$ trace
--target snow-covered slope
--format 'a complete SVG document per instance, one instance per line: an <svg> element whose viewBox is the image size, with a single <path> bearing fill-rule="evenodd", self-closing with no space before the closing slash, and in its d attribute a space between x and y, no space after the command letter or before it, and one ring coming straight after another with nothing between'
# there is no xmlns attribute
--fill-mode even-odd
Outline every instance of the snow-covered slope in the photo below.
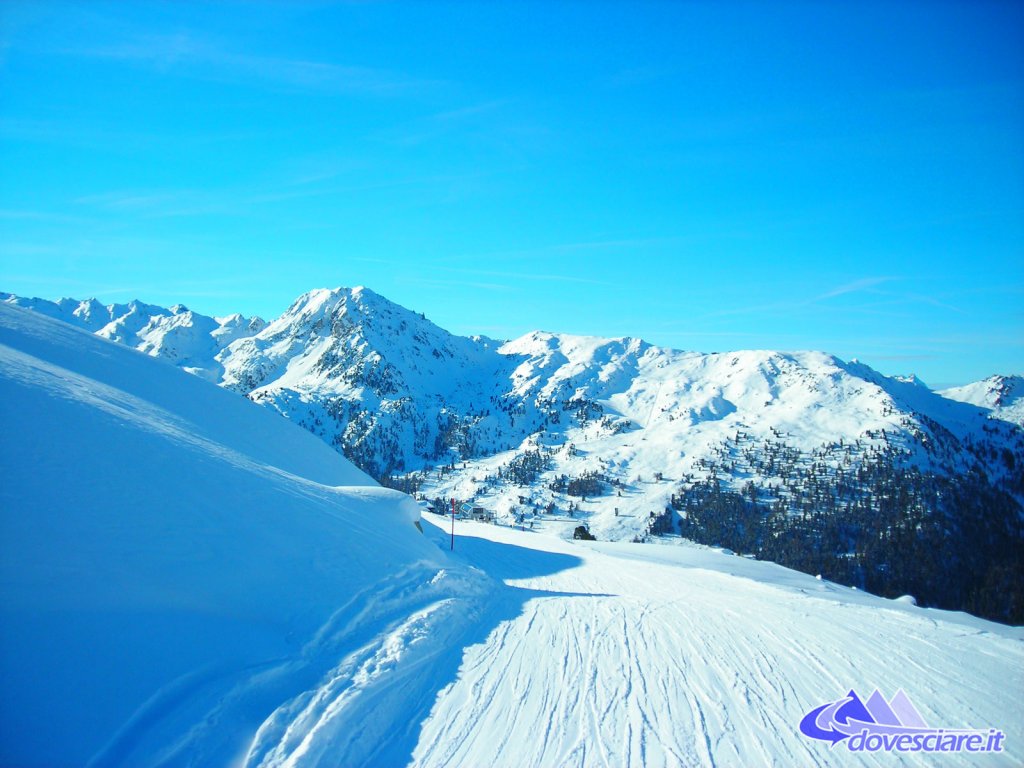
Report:
<svg viewBox="0 0 1024 768"><path fill-rule="evenodd" d="M274 714L320 694L333 704L320 723L324 730L363 721L372 708L383 727L403 729L412 707L403 702L396 725L386 705L393 698L433 696L404 665L446 651L446 639L470 628L466 615L451 611L487 586L457 569L447 576L445 556L412 525L420 513L409 497L380 487L321 441L239 396L66 324L0 304L0 468L0 588L0 762L4 765L226 765L244 755L258 728L274 729ZM370 732L363 740L353 735L340 759L358 762L382 746ZM416 650L418 633L437 633L437 644ZM329 683L346 690L339 700L322 688Z"/></svg>
<svg viewBox="0 0 1024 768"><path fill-rule="evenodd" d="M660 546L613 543L567 543L552 537L467 521L458 525L455 557L502 578L509 585L491 604L507 616L481 643L467 647L456 679L440 692L413 755L416 766L494 766L500 768L559 766L719 766L928 765L1013 765L1021 763L1022 708L1019 693L1024 682L1024 632L957 614L918 608L900 600L885 600L773 565L728 555L679 540ZM1006 752L984 755L859 753L804 737L797 727L806 713L855 689L866 697L876 686L889 698L902 688L931 727L1001 729L1006 732ZM447 540L447 521L428 515L441 529L430 526L439 542Z"/></svg>
<svg viewBox="0 0 1024 768"><path fill-rule="evenodd" d="M997 375L960 387L947 389L939 392L945 397L958 401L972 404L990 411L992 417L1012 422L1024 427L1024 377L1018 375L1008 376Z"/></svg>
<svg viewBox="0 0 1024 768"><path fill-rule="evenodd" d="M1006 751L987 762L1020 764L1023 631L964 616L877 598L787 570L666 538L664 546L563 542L551 520L531 534L459 521L454 553L449 556L449 520L428 515L423 536L411 524L419 512L408 497L378 487L322 443L238 396L122 347L21 309L0 306L0 468L0 764L12 765L466 766L628 766L828 764L841 749L800 735L803 715L851 689L905 690L932 727L1003 729ZM929 764L911 756L843 753L840 760L870 765ZM943 764L976 764L965 756L946 754Z"/></svg>

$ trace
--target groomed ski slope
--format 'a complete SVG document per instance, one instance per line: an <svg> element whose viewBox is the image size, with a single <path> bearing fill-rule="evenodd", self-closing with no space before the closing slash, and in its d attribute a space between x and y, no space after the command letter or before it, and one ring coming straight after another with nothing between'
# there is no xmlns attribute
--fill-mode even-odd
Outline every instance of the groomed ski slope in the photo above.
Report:
<svg viewBox="0 0 1024 768"><path fill-rule="evenodd" d="M414 765L435 768L446 766L680 766L945 765L1024 765L1021 692L1024 688L1024 631L969 617L878 598L776 566L681 542L663 545L563 541L548 535L459 521L454 556L508 583L504 599L517 605L515 618L499 623L483 643L467 648L456 680L440 693L414 751ZM867 695L877 686L889 698L902 687L931 727L1004 729L1007 749L1002 755L866 756L800 736L797 724L810 709L841 698L852 688ZM426 514L434 540L447 547L450 521Z"/></svg>

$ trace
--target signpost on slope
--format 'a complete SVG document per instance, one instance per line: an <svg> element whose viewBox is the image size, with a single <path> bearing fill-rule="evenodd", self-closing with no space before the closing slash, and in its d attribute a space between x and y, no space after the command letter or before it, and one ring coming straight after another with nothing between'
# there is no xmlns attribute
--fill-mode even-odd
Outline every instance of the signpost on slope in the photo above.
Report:
<svg viewBox="0 0 1024 768"><path fill-rule="evenodd" d="M451 550L454 551L454 539L455 523L456 505L455 499L453 496L451 499L452 525L451 534Z"/></svg>

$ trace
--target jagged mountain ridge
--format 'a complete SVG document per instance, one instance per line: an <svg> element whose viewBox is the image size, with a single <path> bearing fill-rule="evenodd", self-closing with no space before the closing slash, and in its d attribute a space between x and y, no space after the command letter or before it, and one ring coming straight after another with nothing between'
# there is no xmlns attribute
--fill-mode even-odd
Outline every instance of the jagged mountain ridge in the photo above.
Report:
<svg viewBox="0 0 1024 768"><path fill-rule="evenodd" d="M84 329L104 338L129 346L152 356L167 360L190 372L220 384L224 371L217 358L232 341L260 332L267 324L260 317L246 318L239 314L215 318L196 313L181 304L166 308L138 301L118 304L103 305L94 298L83 301L66 298L53 302L37 298L23 298L7 293L0 293L0 301L33 310Z"/></svg>
<svg viewBox="0 0 1024 768"><path fill-rule="evenodd" d="M829 463L854 462L876 451L891 451L902 462L949 474L979 466L998 483L1013 470L989 457L1003 450L1020 451L1021 430L986 419L979 407L935 394L915 379L889 378L856 361L846 362L822 352L744 351L708 354L660 348L635 338L603 339L535 331L510 342L452 335L420 315L362 288L308 291L271 323L238 315L212 319L178 306L167 309L137 302L105 307L96 302L25 300L4 293L3 300L58 317L209 378L287 416L341 451L375 477L386 481L416 471L412 488L470 499L487 493L500 516L522 514L522 497L532 497L532 507L567 504L564 493L548 488L562 476L599 475L617 486L619 495L599 494L572 504L604 535L619 538L644 533L644 522L625 514L625 508L662 511L675 491L670 483L700 477L724 461L727 482L735 486L753 480L771 487L772 473L736 462L739 454L777 442L809 454L845 446L843 457L830 454ZM539 462L525 494L502 475L536 454ZM663 482L644 482L657 474Z"/></svg>
<svg viewBox="0 0 1024 768"><path fill-rule="evenodd" d="M279 318L255 336L232 343L223 356L226 372L224 384L294 419L380 478L442 460L456 443L467 457L479 450L465 441L467 423L480 427L485 420L483 406L502 395L500 384L512 363L497 352L498 342L481 337L457 338L420 316L364 288L313 291L301 297Z"/></svg>

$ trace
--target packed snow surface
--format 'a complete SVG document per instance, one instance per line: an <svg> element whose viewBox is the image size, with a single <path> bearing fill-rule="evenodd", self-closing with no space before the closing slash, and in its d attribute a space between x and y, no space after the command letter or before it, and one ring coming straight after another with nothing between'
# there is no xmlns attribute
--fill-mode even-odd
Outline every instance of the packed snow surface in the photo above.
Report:
<svg viewBox="0 0 1024 768"><path fill-rule="evenodd" d="M859 755L802 737L796 726L808 711L855 690L906 691L931 727L1002 728L1006 733L1007 751L1001 755L972 756L942 755L942 764L1021 765L1022 707L1019 694L1024 684L1024 630L991 623L964 614L917 608L905 600L886 600L764 562L750 560L679 540L665 545L565 541L537 533L460 520L456 530L455 558L484 569L508 585L493 607L502 617L485 641L466 649L456 680L440 692L414 752L415 766L580 766L931 765L936 758L893 754ZM434 540L446 545L449 521L429 514Z"/></svg>
<svg viewBox="0 0 1024 768"><path fill-rule="evenodd" d="M670 538L662 545L564 541L554 522L528 532L459 520L450 554L450 518L425 514L422 535L412 525L419 511L407 496L379 488L316 438L240 397L138 353L21 309L0 306L0 468L0 765L528 766L935 764L915 756L853 754L801 736L797 726L805 713L850 691L905 691L932 727L1003 729L1006 753L977 757L942 755L942 765L1021 765L1024 630L865 594L789 570Z"/></svg>

